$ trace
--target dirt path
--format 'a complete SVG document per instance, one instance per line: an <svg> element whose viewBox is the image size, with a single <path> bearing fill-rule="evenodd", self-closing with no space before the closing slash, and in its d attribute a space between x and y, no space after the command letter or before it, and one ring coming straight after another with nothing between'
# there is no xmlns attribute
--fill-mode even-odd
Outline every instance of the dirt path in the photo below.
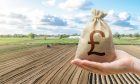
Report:
<svg viewBox="0 0 140 84"><path fill-rule="evenodd" d="M48 48L45 46L33 48L26 51L14 53L6 54L5 58L6 60L0 62L0 84L140 84L140 78L138 75L130 73L126 74L122 74L110 75L104 76L88 72L82 69L70 64L70 61L74 58L76 47L77 46L69 45L62 45L60 46L55 46L51 48ZM134 45L128 46L123 46L117 45L116 48L124 50L138 57L140 54L138 51L140 50L140 46L132 46ZM15 56L15 58L14 59L10 56ZM10 57L12 58L10 59L7 59L7 57ZM4 60L4 57L2 57L0 58ZM131 47L129 50L128 47Z"/></svg>

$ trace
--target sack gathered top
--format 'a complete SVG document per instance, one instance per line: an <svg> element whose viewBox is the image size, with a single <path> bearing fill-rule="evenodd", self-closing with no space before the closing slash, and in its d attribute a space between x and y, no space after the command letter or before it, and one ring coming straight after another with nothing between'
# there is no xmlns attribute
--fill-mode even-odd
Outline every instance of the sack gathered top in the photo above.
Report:
<svg viewBox="0 0 140 84"><path fill-rule="evenodd" d="M76 58L80 59L84 59L92 61L101 62L107 62L111 61L115 59L115 51L113 43L113 38L112 33L109 26L108 25L103 19L107 14L102 12L102 11L97 10L93 10L92 13L94 17L92 21L87 24L87 25L82 32L80 38L79 43L77 49L75 58L78 59Z"/></svg>

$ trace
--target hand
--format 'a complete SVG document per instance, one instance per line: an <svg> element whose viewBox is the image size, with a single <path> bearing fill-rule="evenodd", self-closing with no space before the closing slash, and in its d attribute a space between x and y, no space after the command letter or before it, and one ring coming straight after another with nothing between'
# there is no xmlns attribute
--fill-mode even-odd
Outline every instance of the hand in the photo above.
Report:
<svg viewBox="0 0 140 84"><path fill-rule="evenodd" d="M134 57L129 54L121 50L117 50L115 51L116 55L116 59L114 61L110 62L106 62L102 63L96 62L85 60L75 59L71 61L71 63L76 65L82 68L91 72L105 75L112 74L117 74L122 73L133 72L133 61L134 63L133 58Z"/></svg>

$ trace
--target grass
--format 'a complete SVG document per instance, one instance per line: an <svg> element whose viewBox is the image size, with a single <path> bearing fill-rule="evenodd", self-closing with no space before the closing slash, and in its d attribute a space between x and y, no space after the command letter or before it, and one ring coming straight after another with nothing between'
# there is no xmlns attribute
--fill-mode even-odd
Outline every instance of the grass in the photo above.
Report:
<svg viewBox="0 0 140 84"><path fill-rule="evenodd" d="M55 38L47 38L45 41L43 38L39 38L31 39L26 37L22 38L14 38L10 37L12 38L0 38L0 45L7 45L16 44L14 45L21 44L78 44L79 39L69 38L61 38L63 39ZM134 44L140 44L140 38L130 37L121 37L120 39L118 38L113 38L113 42L114 44L125 45L126 44L127 45L131 44L129 45Z"/></svg>
<svg viewBox="0 0 140 84"><path fill-rule="evenodd" d="M140 38L132 37L121 37L120 39L118 38L113 38L113 43L119 45L139 45L140 43Z"/></svg>
<svg viewBox="0 0 140 84"><path fill-rule="evenodd" d="M24 38L26 37L22 38L20 38L8 37L10 38L6 37L4 38L0 38L0 45L7 44L22 44L33 41L33 40L29 38Z"/></svg>
<svg viewBox="0 0 140 84"><path fill-rule="evenodd" d="M45 40L42 38L37 38L33 39L27 38L0 38L0 45L3 45L8 44L6 45L11 44L77 44L78 43L78 39L62 38L63 39L55 38L49 38Z"/></svg>
<svg viewBox="0 0 140 84"><path fill-rule="evenodd" d="M61 39L57 38L50 38L46 40L40 40L36 41L37 43L50 44L78 44L79 39L63 38Z"/></svg>

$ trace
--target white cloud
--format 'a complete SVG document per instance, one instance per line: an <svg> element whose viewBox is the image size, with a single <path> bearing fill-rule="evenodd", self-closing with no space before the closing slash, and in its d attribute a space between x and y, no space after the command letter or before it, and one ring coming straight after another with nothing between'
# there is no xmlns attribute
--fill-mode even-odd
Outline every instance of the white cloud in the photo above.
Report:
<svg viewBox="0 0 140 84"><path fill-rule="evenodd" d="M137 19L140 23L140 15Z"/></svg>
<svg viewBox="0 0 140 84"><path fill-rule="evenodd" d="M71 20L67 20L68 24L67 27L70 28L76 28L76 26L77 26L75 22Z"/></svg>
<svg viewBox="0 0 140 84"><path fill-rule="evenodd" d="M20 9L16 9L13 11L8 11L0 12L0 30L3 30L1 31L0 32L0 34L4 34L5 31L5 34L16 33L25 33L29 32L27 33L38 30L37 27L39 27L41 23L41 19L42 19L44 15L44 11L37 9L32 10L28 9L21 11L23 10L19 10L22 12L17 11L19 12L16 11Z"/></svg>
<svg viewBox="0 0 140 84"><path fill-rule="evenodd" d="M105 18L105 20L114 25L120 26L123 27L127 27L134 28L134 29L138 27L137 25L133 24L131 20L132 20L131 17L131 15L129 13L125 12L116 13L114 10L110 10L108 13L108 14Z"/></svg>
<svg viewBox="0 0 140 84"><path fill-rule="evenodd" d="M36 29L41 23L41 19L42 20L44 16L44 12L41 10L38 9L31 11L27 14L27 17L30 21L31 19L32 28Z"/></svg>
<svg viewBox="0 0 140 84"><path fill-rule="evenodd" d="M122 13L118 13L120 14L118 15L121 21L122 20L127 20L131 17L130 16L127 12L120 12Z"/></svg>
<svg viewBox="0 0 140 84"><path fill-rule="evenodd" d="M133 28L129 27L123 27L115 25L110 25L110 27L113 33L119 32L119 33L123 34L134 33L134 32Z"/></svg>
<svg viewBox="0 0 140 84"><path fill-rule="evenodd" d="M135 17L136 18L135 16L130 17L132 16L127 12L121 12L117 13L113 10L109 10L111 11L108 11L108 14L105 18L106 22L107 21L111 28L114 33L117 32L124 34L122 33L126 34L133 33L140 31L139 27L140 27L139 23L140 25L140 21L138 21L138 17L136 21Z"/></svg>
<svg viewBox="0 0 140 84"><path fill-rule="evenodd" d="M140 16L136 17L134 17L133 20L130 21L132 24L138 26L139 29L140 27Z"/></svg>
<svg viewBox="0 0 140 84"><path fill-rule="evenodd" d="M93 19L92 15L90 13L86 12L80 12L76 13L72 13L62 14L61 17L65 19L69 22L75 23L76 25L79 24L85 24L89 22L89 20L90 22L92 18Z"/></svg>
<svg viewBox="0 0 140 84"><path fill-rule="evenodd" d="M78 8L82 6L85 2L85 0L66 0L66 1L59 4L59 7L62 8Z"/></svg>
<svg viewBox="0 0 140 84"><path fill-rule="evenodd" d="M91 9L93 5L92 1L88 0L67 0L64 2L59 3L58 7L59 5L59 8L66 9L71 11L72 10L79 9L83 10L87 10Z"/></svg>
<svg viewBox="0 0 140 84"><path fill-rule="evenodd" d="M125 21L129 20L131 16L130 15L129 13L125 12L120 12L118 15L114 10L110 10L109 12L108 10L107 17L106 15L105 19L110 22L115 22L119 20L124 21Z"/></svg>
<svg viewBox="0 0 140 84"><path fill-rule="evenodd" d="M0 8L7 8L12 5L13 0L8 1L10 0L0 0Z"/></svg>
<svg viewBox="0 0 140 84"><path fill-rule="evenodd" d="M44 25L48 25L57 26L67 26L67 21L64 19L60 17L51 15L45 15L41 21Z"/></svg>
<svg viewBox="0 0 140 84"><path fill-rule="evenodd" d="M90 13L84 12L80 12L76 14L75 17L84 18L91 16Z"/></svg>
<svg viewBox="0 0 140 84"><path fill-rule="evenodd" d="M108 10L107 17L106 15L105 20L112 23L118 21L118 19L119 19L117 15L116 15L114 10L110 10L109 12Z"/></svg>
<svg viewBox="0 0 140 84"><path fill-rule="evenodd" d="M140 16L136 17L135 16L134 22L133 20L134 24L140 25Z"/></svg>
<svg viewBox="0 0 140 84"><path fill-rule="evenodd" d="M42 2L43 5L48 6L54 6L56 2L55 0L46 0Z"/></svg>
<svg viewBox="0 0 140 84"><path fill-rule="evenodd" d="M93 17L90 13L84 12L80 12L82 13L78 13L75 15L75 19L76 18L86 23L94 18Z"/></svg>
<svg viewBox="0 0 140 84"><path fill-rule="evenodd" d="M74 13L65 13L67 14L62 14L59 16L68 20L73 19L75 15Z"/></svg>

